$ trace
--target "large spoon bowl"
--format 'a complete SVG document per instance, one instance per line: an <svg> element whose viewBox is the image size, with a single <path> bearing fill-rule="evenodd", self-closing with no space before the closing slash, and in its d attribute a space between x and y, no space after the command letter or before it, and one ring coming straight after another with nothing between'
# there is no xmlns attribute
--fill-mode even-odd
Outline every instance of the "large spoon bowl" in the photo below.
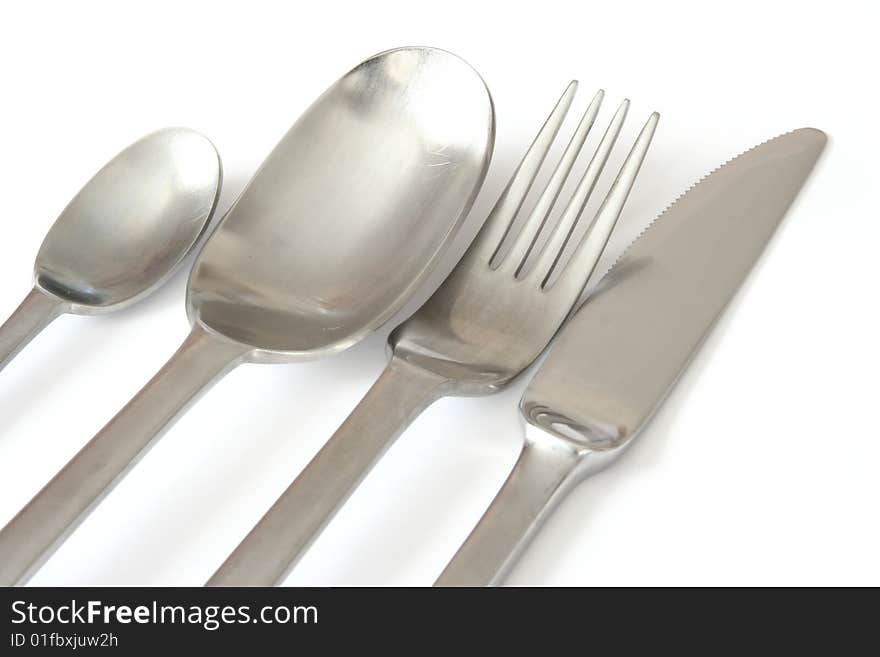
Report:
<svg viewBox="0 0 880 657"><path fill-rule="evenodd" d="M188 287L188 310L193 328L179 349L143 389L0 531L0 585L24 582L183 412L207 388L242 361L299 361L345 349L392 316L427 275L468 211L488 168L494 137L494 114L489 94L479 74L453 54L429 48L403 48L376 55L348 73L319 98L278 144L206 243L195 264Z"/></svg>
<svg viewBox="0 0 880 657"><path fill-rule="evenodd" d="M303 115L280 142L201 252L189 282L189 311L192 320L217 333L255 348L252 357L265 360L302 360L347 348L391 317L426 276L472 202L491 156L494 120L490 96L481 78L467 63L450 53L430 48L404 48L383 53L357 66L322 95Z"/></svg>

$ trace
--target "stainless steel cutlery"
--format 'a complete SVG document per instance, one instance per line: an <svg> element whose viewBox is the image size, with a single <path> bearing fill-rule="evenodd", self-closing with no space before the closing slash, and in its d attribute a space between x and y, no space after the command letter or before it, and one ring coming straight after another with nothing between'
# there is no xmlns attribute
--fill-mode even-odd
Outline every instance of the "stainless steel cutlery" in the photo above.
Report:
<svg viewBox="0 0 880 657"><path fill-rule="evenodd" d="M579 224L624 124L630 101L620 103L576 182L573 173L601 107L604 92L595 94L534 202L529 196L572 103L578 83L572 82L564 91L459 263L427 302L391 333L389 364L348 418L213 575L207 585L279 585L392 443L425 408L443 396L491 394L505 387L554 342L520 402L526 440L516 464L494 501L436 582L438 586L498 585L544 521L570 488L613 461L648 422L760 255L821 154L827 138L817 129L797 129L753 148L713 171L670 205L618 260L580 309L574 312L614 229L648 152L660 115L650 114L587 227ZM203 245L189 277L186 304L191 332L163 367L0 532L0 585L23 584L157 440L210 386L241 363L290 363L319 358L348 348L389 320L421 285L453 238L482 185L493 151L495 120L492 99L481 77L465 61L440 49L412 47L385 51L353 68L315 101L280 141ZM44 327L61 313L99 314L131 304L164 283L201 238L216 207L221 185L220 158L208 139L190 130L167 128L137 141L104 167L69 204L49 231L36 259L33 289L0 330L0 370ZM571 195L556 212L564 187Z"/></svg>
<svg viewBox="0 0 880 657"><path fill-rule="evenodd" d="M221 166L218 154L207 138L194 131L182 128L169 128L146 136L125 149L99 171L65 208L46 236L36 258L33 288L13 314L0 328L0 370L40 331L62 313L95 314L118 310L146 296L169 278L194 246L205 229L215 209L221 186Z"/></svg>
<svg viewBox="0 0 880 657"><path fill-rule="evenodd" d="M603 280L602 286L566 325L521 400L520 411L526 422L525 443L513 470L498 495L436 583L441 586L498 584L543 520L573 485L612 462L640 431L662 401L752 267L807 178L827 142L823 132L801 128L759 145L715 170L673 203L625 253Z"/></svg>
<svg viewBox="0 0 880 657"><path fill-rule="evenodd" d="M201 250L188 282L187 309L193 328L177 352L144 388L0 531L0 585L25 580L198 395L240 362L293 362L320 357L349 347L393 315L427 275L469 209L488 167L494 140L494 114L490 95L481 78L467 63L450 53L430 48L403 48L382 53L360 64L331 87L309 108L274 149ZM455 98L455 111L447 107L448 98Z"/></svg>
<svg viewBox="0 0 880 657"><path fill-rule="evenodd" d="M506 238L563 120L577 87L571 82L547 120L468 251L443 284L416 313L393 331L390 341L393 356L385 370L354 411L209 581L210 585L274 585L280 581L394 440L423 409L443 395L487 394L500 389L541 354L578 299L605 246L643 162L659 118L656 113L649 117L584 237L568 261L559 260L610 153L626 116L628 100L618 108L573 194L542 249L537 249L538 240L596 117L603 95L601 91L594 97L535 206L509 249L503 250ZM535 251L533 264L528 256Z"/></svg>

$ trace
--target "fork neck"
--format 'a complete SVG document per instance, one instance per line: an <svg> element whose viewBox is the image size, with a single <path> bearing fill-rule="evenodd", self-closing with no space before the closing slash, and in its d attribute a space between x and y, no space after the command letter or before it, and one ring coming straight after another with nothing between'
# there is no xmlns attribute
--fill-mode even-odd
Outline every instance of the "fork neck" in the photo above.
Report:
<svg viewBox="0 0 880 657"><path fill-rule="evenodd" d="M395 420L404 427L410 423L423 411L434 402L447 394L450 382L447 377L422 366L419 362L414 362L404 355L394 351L390 360L382 374L367 394L366 400L372 397L382 400L384 405L393 407Z"/></svg>
<svg viewBox="0 0 880 657"><path fill-rule="evenodd" d="M497 359L490 358L485 354L472 353L471 345L465 342L456 343L446 335L446 328L435 325L420 316L419 312L395 329L389 337L389 346L392 352L392 362L397 361L399 369L406 369L412 379L436 382L436 396L433 401L442 396L480 396L495 393L504 387L519 371L514 368L490 368L487 363ZM475 356L483 356L482 360Z"/></svg>

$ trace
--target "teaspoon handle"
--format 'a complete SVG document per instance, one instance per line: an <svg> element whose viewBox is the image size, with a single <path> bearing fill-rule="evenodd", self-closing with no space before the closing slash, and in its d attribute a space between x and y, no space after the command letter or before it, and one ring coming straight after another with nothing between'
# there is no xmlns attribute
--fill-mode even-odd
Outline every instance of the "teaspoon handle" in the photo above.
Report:
<svg viewBox="0 0 880 657"><path fill-rule="evenodd" d="M575 475L580 458L576 448L527 424L527 439L511 473L485 513L434 584L440 587L469 587L498 585L537 530L576 479Z"/></svg>
<svg viewBox="0 0 880 657"><path fill-rule="evenodd" d="M65 302L60 300L45 293L36 286L28 294L18 307L0 328L0 371L4 368L34 337L54 319L65 312Z"/></svg>
<svg viewBox="0 0 880 657"><path fill-rule="evenodd" d="M208 581L207 586L273 586L281 582L383 454L410 423L431 403L441 396L446 379L393 356L391 361L358 405L329 440Z"/></svg>
<svg viewBox="0 0 880 657"><path fill-rule="evenodd" d="M105 427L0 531L0 585L23 584L57 548L125 474L148 450L165 430L212 384L241 361L247 351L244 346L221 340L195 325L184 343L159 371Z"/></svg>

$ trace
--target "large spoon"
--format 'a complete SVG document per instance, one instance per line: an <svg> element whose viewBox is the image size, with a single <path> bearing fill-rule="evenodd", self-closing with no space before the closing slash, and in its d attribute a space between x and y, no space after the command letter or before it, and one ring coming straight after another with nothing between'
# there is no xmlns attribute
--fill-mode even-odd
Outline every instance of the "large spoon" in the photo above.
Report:
<svg viewBox="0 0 880 657"><path fill-rule="evenodd" d="M494 116L490 95L479 75L455 55L429 48L403 48L376 55L349 72L318 99L282 139L206 243L190 276L187 308L193 328L183 344L151 381L120 411L0 533L0 584L22 583L199 394L240 362L298 362L345 349L390 318L424 279L470 207L488 167L494 136Z"/></svg>
<svg viewBox="0 0 880 657"><path fill-rule="evenodd" d="M221 168L219 156L209 140L197 132L183 128L169 128L150 134L126 148L100 170L69 203L47 234L37 255L34 271L34 286L16 310L0 328L0 370L37 334L62 313L93 314L109 312L131 304L152 292L170 277L202 235L215 209L221 186Z"/></svg>

